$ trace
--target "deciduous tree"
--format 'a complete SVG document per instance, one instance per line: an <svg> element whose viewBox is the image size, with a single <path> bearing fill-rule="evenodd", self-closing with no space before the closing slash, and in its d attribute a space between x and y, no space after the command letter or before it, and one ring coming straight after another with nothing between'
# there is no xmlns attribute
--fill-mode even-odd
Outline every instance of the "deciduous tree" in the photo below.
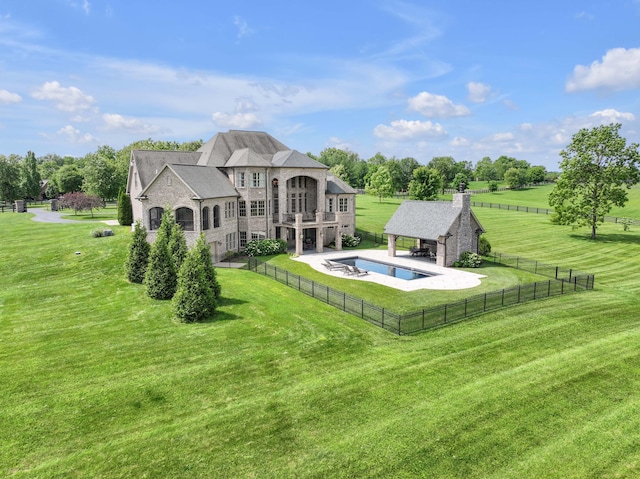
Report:
<svg viewBox="0 0 640 479"><path fill-rule="evenodd" d="M19 165L16 159L12 157L8 158L0 154L0 200L10 202L14 201L20 197L20 170Z"/></svg>
<svg viewBox="0 0 640 479"><path fill-rule="evenodd" d="M381 203L383 197L391 197L395 191L392 178L387 168L383 165L378 167L374 173L372 174L366 187L367 194L378 196Z"/></svg>
<svg viewBox="0 0 640 479"><path fill-rule="evenodd" d="M37 161L34 152L29 151L21 164L21 177L20 186L21 192L24 197L35 199L40 195L41 187L41 178L37 168Z"/></svg>
<svg viewBox="0 0 640 479"><path fill-rule="evenodd" d="M640 181L640 156L638 143L626 144L626 140L619 135L620 124L611 124L588 129L582 129L574 135L570 144L559 153L562 159L560 165L561 173L549 197L549 203L555 210L555 220L561 224L571 224L591 227L591 239L596 239L597 226L604 221L604 217L614 206L623 207L627 200L627 189Z"/></svg>
<svg viewBox="0 0 640 479"><path fill-rule="evenodd" d="M424 166L416 168L413 172L413 178L409 185L409 193L411 199L428 201L437 199L438 195L441 190L441 181L440 174L435 170Z"/></svg>

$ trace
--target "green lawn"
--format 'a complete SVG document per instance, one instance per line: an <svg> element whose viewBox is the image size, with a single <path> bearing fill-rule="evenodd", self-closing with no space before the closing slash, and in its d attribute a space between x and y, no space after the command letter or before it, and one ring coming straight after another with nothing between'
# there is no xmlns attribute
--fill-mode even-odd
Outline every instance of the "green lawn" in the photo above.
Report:
<svg viewBox="0 0 640 479"><path fill-rule="evenodd" d="M216 321L186 326L170 321L170 303L148 300L141 286L126 283L122 267L130 235L129 228L115 227L113 237L91 238L95 224L38 224L22 214L0 214L0 384L0 476L22 478L116 477L245 478L402 478L425 477L480 478L632 478L640 475L640 231L622 232L620 225L603 225L598 241L590 241L585 231L550 225L546 216L478 208L476 212L495 249L595 273L597 290L525 304L424 334L400 338L261 276L245 271L217 269L224 295ZM370 203L369 213L380 218L387 214Z"/></svg>

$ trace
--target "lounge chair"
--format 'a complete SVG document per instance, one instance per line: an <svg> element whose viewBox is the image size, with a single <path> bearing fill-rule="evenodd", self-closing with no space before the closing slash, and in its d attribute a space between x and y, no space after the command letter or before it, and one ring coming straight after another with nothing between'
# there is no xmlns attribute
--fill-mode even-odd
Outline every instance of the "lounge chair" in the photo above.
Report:
<svg viewBox="0 0 640 479"><path fill-rule="evenodd" d="M356 266L351 266L347 265L345 270L343 273L347 275L363 276L369 273L368 271L360 269Z"/></svg>
<svg viewBox="0 0 640 479"><path fill-rule="evenodd" d="M348 267L347 266L341 263L333 262L329 260L323 260L322 265L326 268L331 271L338 270L344 270Z"/></svg>

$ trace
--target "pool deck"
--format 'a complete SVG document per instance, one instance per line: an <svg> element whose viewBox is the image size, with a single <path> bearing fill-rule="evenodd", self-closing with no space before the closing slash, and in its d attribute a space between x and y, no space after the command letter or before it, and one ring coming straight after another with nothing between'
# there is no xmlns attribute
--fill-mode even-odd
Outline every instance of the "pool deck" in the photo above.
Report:
<svg viewBox="0 0 640 479"><path fill-rule="evenodd" d="M330 276L346 278L356 281L366 281L375 283L405 291L413 291L422 289L443 290L454 290L472 288L481 284L480 279L486 276L453 268L440 267L425 258L412 257L408 251L399 251L396 257L389 257L387 250L359 250L337 251L333 250L325 253L306 253L293 259L309 264L314 269ZM355 256L375 261L394 264L400 267L436 273L439 275L419 279L405 280L374 272L361 276L345 275L342 271L334 270L329 270L321 264L326 260L336 260Z"/></svg>

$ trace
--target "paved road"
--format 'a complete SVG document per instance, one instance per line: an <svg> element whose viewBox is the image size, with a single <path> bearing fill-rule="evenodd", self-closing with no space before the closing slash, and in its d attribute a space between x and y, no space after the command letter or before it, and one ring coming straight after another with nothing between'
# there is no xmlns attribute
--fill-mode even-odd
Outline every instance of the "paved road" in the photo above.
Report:
<svg viewBox="0 0 640 479"><path fill-rule="evenodd" d="M35 221L49 223L74 223L79 221L65 219L61 218L62 213L58 212L54 212L47 210L43 208L32 208L27 210L27 213L31 213L35 215L32 219ZM16 214L22 214L20 213L13 213Z"/></svg>

